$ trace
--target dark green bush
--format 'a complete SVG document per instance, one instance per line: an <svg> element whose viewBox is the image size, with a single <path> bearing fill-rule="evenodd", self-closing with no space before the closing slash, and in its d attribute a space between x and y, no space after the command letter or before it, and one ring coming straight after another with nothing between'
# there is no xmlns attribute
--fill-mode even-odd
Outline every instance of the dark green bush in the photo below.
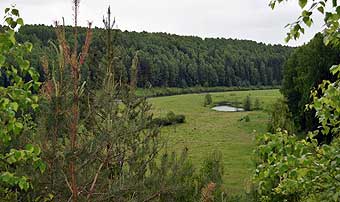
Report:
<svg viewBox="0 0 340 202"><path fill-rule="evenodd" d="M275 133L278 128L285 130L286 130L291 134L292 134L297 131L296 130L293 120L292 114L290 111L286 102L286 100L280 99L278 99L271 107L269 111L270 115L270 119L268 123L268 131L272 133Z"/></svg>
<svg viewBox="0 0 340 202"><path fill-rule="evenodd" d="M246 122L250 122L250 118L247 114L247 116L245 116L245 120Z"/></svg>
<svg viewBox="0 0 340 202"><path fill-rule="evenodd" d="M161 117L155 118L152 120L152 124L160 126L166 126L178 124L186 122L185 121L185 115L180 115L182 114L177 115L173 112L171 111L167 113L166 117Z"/></svg>
<svg viewBox="0 0 340 202"><path fill-rule="evenodd" d="M177 115L176 118L176 122L179 123L184 123L185 121L185 116L183 115Z"/></svg>
<svg viewBox="0 0 340 202"><path fill-rule="evenodd" d="M245 111L251 111L252 108L252 104L251 97L248 95L245 100L244 103L243 107Z"/></svg>
<svg viewBox="0 0 340 202"><path fill-rule="evenodd" d="M204 107L205 107L212 104L212 98L210 94L209 93L205 95L204 103Z"/></svg>
<svg viewBox="0 0 340 202"><path fill-rule="evenodd" d="M176 116L174 112L173 111L169 111L166 116L166 117L170 123L174 122L176 118Z"/></svg>

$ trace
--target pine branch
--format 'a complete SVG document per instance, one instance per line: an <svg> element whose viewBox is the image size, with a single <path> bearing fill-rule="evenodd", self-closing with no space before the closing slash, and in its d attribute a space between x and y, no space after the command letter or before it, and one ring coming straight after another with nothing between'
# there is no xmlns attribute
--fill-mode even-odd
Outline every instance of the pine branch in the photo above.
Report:
<svg viewBox="0 0 340 202"><path fill-rule="evenodd" d="M94 190L99 174L101 170L104 165L104 162L102 162L99 167L97 171L93 180L93 182L90 188L87 198L87 200L89 200Z"/></svg>

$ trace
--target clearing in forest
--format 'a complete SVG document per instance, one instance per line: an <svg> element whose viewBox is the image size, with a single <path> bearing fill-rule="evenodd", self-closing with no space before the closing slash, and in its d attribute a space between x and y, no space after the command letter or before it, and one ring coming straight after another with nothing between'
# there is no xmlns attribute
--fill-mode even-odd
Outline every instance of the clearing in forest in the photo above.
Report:
<svg viewBox="0 0 340 202"><path fill-rule="evenodd" d="M265 110L281 96L279 90L254 90L252 91L241 91L214 93L210 93L212 97L213 103L232 102L243 103L247 96L250 96L253 106L257 98L260 103L261 110L245 112L218 112L211 109L212 106L203 107L205 94L192 94L162 97L150 98L149 101L153 106L153 111L156 117L161 116L165 116L170 110L177 114L183 114L187 118L185 123L162 128L162 135L168 139L167 147L168 151L180 151L186 147L189 149L189 156L194 164L200 164L206 156L214 150L222 151L224 163L224 180L225 188L231 193L238 193L244 190L251 176L254 166L252 160L252 153L254 145L254 135L258 133L265 133L269 116ZM250 119L248 122L244 120L239 120L248 115Z"/></svg>

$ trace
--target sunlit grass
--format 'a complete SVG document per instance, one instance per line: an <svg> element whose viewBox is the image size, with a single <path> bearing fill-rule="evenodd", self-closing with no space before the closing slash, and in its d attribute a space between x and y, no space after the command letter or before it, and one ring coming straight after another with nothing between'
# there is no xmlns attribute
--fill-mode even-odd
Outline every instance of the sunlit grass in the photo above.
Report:
<svg viewBox="0 0 340 202"><path fill-rule="evenodd" d="M269 117L267 113L262 111L240 112L217 112L212 110L208 107L203 107L204 97L205 94L190 94L175 96L152 98L148 101L153 104L153 111L156 116L164 116L168 111L172 111L178 114L184 114L186 117L186 123L169 127L162 128L162 135L168 139L167 149L170 151L180 151L185 147L189 149L190 158L194 164L200 165L204 158L214 150L219 150L223 153L225 174L224 176L225 188L232 193L237 193L242 191L246 183L250 178L254 167L252 161L252 152L254 145L254 134L258 133L262 133L266 131L266 125ZM262 107L266 108L281 96L278 90L258 90L254 91L239 91L233 92L211 93L214 102L227 101L243 101L247 95L251 96L253 103L257 97L260 100ZM238 121L247 114L250 118L250 122Z"/></svg>

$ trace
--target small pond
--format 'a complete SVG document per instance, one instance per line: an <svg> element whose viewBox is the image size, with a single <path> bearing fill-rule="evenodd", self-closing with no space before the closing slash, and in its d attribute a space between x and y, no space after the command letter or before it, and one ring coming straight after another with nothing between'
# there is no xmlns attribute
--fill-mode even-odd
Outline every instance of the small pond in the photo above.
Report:
<svg viewBox="0 0 340 202"><path fill-rule="evenodd" d="M227 112L231 112L244 111L244 109L242 108L238 108L230 106L224 105L222 106L218 106L211 108L216 111Z"/></svg>

